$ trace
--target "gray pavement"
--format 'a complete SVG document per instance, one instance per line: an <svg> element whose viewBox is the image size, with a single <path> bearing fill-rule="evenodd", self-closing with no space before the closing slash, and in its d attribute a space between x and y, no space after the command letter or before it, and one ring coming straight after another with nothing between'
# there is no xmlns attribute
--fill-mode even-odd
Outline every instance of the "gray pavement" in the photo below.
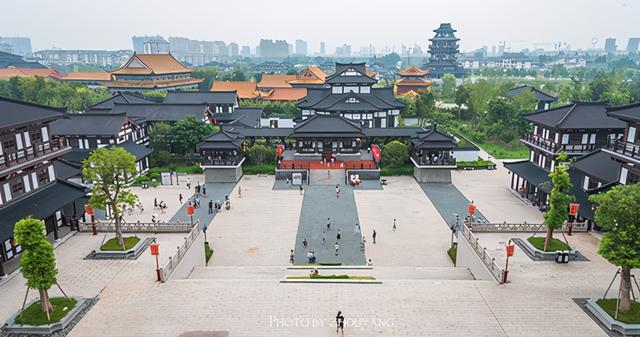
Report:
<svg viewBox="0 0 640 337"><path fill-rule="evenodd" d="M208 183L203 185L206 187L206 195L201 194L199 198L201 207L195 208L193 216L193 222L200 220L200 227L208 226L214 218L216 214L215 212L210 214L208 211L208 204L209 200L213 200L214 204L218 200L224 204L225 196L229 195L231 200L231 206L233 210L234 196L230 195L237 183ZM185 199L183 204L170 220L172 222L178 221L183 222L188 222L191 220L189 215L187 213L189 194L192 197L195 190L195 185L192 185L190 190L184 189L186 193L182 193ZM224 205L221 212L225 212Z"/></svg>
<svg viewBox="0 0 640 337"><path fill-rule="evenodd" d="M463 222L468 213L468 206L470 201L451 183L420 183L421 188L431 201L437 210L448 225L456 223L456 218L455 214L458 214L460 222ZM486 219L477 208L475 214L476 219L482 221Z"/></svg>
<svg viewBox="0 0 640 337"><path fill-rule="evenodd" d="M308 264L307 253L312 250L317 258L317 263L335 263L339 262L343 265L360 265L365 264L365 257L361 247L361 241L362 235L360 229L355 226L359 221L353 190L350 186L340 185L341 191L340 197L336 198L335 186L327 186L312 185L306 186L295 246L295 265ZM326 239L324 244L322 243L323 231L326 231L328 217L331 222L331 229L326 232ZM309 246L305 249L302 242L306 238ZM336 241L339 245L339 250L336 256L335 249ZM338 228L341 233L341 239L337 240Z"/></svg>

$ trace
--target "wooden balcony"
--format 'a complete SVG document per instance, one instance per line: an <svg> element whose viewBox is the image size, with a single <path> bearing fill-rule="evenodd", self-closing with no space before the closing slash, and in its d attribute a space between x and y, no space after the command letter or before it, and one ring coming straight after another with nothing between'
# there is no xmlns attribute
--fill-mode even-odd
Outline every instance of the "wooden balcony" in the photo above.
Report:
<svg viewBox="0 0 640 337"><path fill-rule="evenodd" d="M9 172L40 161L49 160L68 152L70 150L67 139L63 137L61 137L45 142L37 142L28 147L25 147L19 150L8 150L0 156L0 175L3 175Z"/></svg>
<svg viewBox="0 0 640 337"><path fill-rule="evenodd" d="M640 161L640 145L631 143L621 140L617 140L610 142L607 148L611 151L636 160L636 161Z"/></svg>
<svg viewBox="0 0 640 337"><path fill-rule="evenodd" d="M526 145L531 145L542 149L552 153L556 153L559 149L558 144L551 140L545 139L537 135L533 134L526 134L521 138L521 142L522 142Z"/></svg>

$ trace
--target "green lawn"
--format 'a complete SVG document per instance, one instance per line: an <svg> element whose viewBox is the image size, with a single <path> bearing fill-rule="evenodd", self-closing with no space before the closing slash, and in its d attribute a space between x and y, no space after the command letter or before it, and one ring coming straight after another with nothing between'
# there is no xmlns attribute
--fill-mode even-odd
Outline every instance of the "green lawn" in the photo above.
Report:
<svg viewBox="0 0 640 337"><path fill-rule="evenodd" d="M67 299L64 297L49 298L54 310L50 312L51 320L49 321L45 312L42 312L40 301L35 302L24 310L19 316L17 316L15 321L17 324L34 325L34 326L55 323L60 321L68 312L74 308L77 302L74 298Z"/></svg>
<svg viewBox="0 0 640 337"><path fill-rule="evenodd" d="M454 246L447 250L447 253L454 264L455 266L456 262L457 252L457 248Z"/></svg>
<svg viewBox="0 0 640 337"><path fill-rule="evenodd" d="M476 142L477 146L488 153L493 157L497 159L523 159L529 157L529 149L524 145L517 140L507 143L492 141L488 141Z"/></svg>
<svg viewBox="0 0 640 337"><path fill-rule="evenodd" d="M205 242L205 251L206 263L208 263L212 256L213 252L213 251L210 247L209 243L207 242Z"/></svg>
<svg viewBox="0 0 640 337"><path fill-rule="evenodd" d="M493 162L485 160L478 160L474 161L458 161L457 163L457 167L458 169L471 168L475 168L482 167L482 168L486 167L490 165L495 165Z"/></svg>
<svg viewBox="0 0 640 337"><path fill-rule="evenodd" d="M113 238L104 243L100 248L101 250L106 251L121 251L130 249L134 247L140 240L138 237L125 237L124 240L125 247L124 249L119 245L118 244L117 238Z"/></svg>
<svg viewBox="0 0 640 337"><path fill-rule="evenodd" d="M359 280L375 280L375 277L371 276L359 276L341 275L337 275L331 274L333 275L328 275L306 276L290 276L286 278L289 279L294 280L301 279L338 279Z"/></svg>
<svg viewBox="0 0 640 337"><path fill-rule="evenodd" d="M558 250L564 251L565 250L571 250L571 247L564 242L560 240L553 238L548 248L547 252L554 252ZM531 237L527 239L536 249L543 250L544 248L545 237Z"/></svg>
<svg viewBox="0 0 640 337"><path fill-rule="evenodd" d="M631 310L627 313L619 312L617 320L625 323L632 324L640 324L640 302L635 301L631 301ZM615 317L616 305L616 299L599 299L596 303L603 309L612 317Z"/></svg>
<svg viewBox="0 0 640 337"><path fill-rule="evenodd" d="M243 173L248 175L267 174L275 174L275 164L264 164L256 165L246 164L242 166L243 172Z"/></svg>

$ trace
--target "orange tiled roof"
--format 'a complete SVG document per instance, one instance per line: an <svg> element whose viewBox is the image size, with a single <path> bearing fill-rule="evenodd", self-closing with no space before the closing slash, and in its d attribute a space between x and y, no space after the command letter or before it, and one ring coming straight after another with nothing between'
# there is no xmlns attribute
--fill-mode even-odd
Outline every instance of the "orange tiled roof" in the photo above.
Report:
<svg viewBox="0 0 640 337"><path fill-rule="evenodd" d="M408 86L431 86L432 84L433 83L429 80L425 79L406 79L402 78L404 79L399 79L395 81L396 86L397 85Z"/></svg>
<svg viewBox="0 0 640 337"><path fill-rule="evenodd" d="M309 66L300 72L297 76L295 80L289 81L290 84L325 84L326 74L320 68L313 66Z"/></svg>
<svg viewBox="0 0 640 337"><path fill-rule="evenodd" d="M414 90L409 90L409 91L401 95L401 96L406 98L413 99L417 98L420 94Z"/></svg>
<svg viewBox="0 0 640 337"><path fill-rule="evenodd" d="M268 74L263 74L261 81L257 84L258 88L289 88L292 86L288 83L297 79L297 75Z"/></svg>
<svg viewBox="0 0 640 337"><path fill-rule="evenodd" d="M37 76L54 79L61 75L61 73L54 69L46 68L4 68L0 70L0 80L7 80L13 77L33 77Z"/></svg>
<svg viewBox="0 0 640 337"><path fill-rule="evenodd" d="M274 88L269 96L264 97L265 100L272 101L297 101L307 96L307 88Z"/></svg>
<svg viewBox="0 0 640 337"><path fill-rule="evenodd" d="M193 69L186 67L170 54L135 54L118 69L113 71L112 74L155 74L159 75L162 74L185 73L193 72Z"/></svg>
<svg viewBox="0 0 640 337"><path fill-rule="evenodd" d="M110 88L133 88L156 89L168 88L176 86L193 85L201 83L205 79L186 78L188 79L166 80L135 80L123 81L103 82L102 84Z"/></svg>
<svg viewBox="0 0 640 337"><path fill-rule="evenodd" d="M237 91L238 98L243 99L251 99L255 98L259 95L257 92L257 86L256 82L240 81L215 81L212 83L212 87L210 91Z"/></svg>
<svg viewBox="0 0 640 337"><path fill-rule="evenodd" d="M70 72L72 73L65 74L58 77L59 80L64 81L89 81L93 80L98 81L111 81L111 74L107 72Z"/></svg>
<svg viewBox="0 0 640 337"><path fill-rule="evenodd" d="M422 70L420 69L415 66L412 66L398 73L398 75L403 76L426 76L429 72L426 70Z"/></svg>

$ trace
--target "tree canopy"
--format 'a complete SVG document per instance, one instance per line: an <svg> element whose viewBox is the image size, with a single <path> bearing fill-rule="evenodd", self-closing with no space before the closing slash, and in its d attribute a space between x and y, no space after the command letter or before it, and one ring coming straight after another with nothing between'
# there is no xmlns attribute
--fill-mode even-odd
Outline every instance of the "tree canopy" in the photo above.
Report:
<svg viewBox="0 0 640 337"><path fill-rule="evenodd" d="M549 175L553 186L549 195L549 210L544 213L544 222L548 229L544 249L546 251L553 237L553 230L562 228L563 223L568 220L568 211L569 203L574 200L574 196L568 193L572 186L571 179L568 170L568 166L566 153L561 153L557 159L558 163Z"/></svg>
<svg viewBox="0 0 640 337"><path fill-rule="evenodd" d="M382 157L381 162L382 166L387 167L395 168L404 166L408 162L409 158L409 154L407 145L399 141L391 141L384 146L382 150Z"/></svg>

